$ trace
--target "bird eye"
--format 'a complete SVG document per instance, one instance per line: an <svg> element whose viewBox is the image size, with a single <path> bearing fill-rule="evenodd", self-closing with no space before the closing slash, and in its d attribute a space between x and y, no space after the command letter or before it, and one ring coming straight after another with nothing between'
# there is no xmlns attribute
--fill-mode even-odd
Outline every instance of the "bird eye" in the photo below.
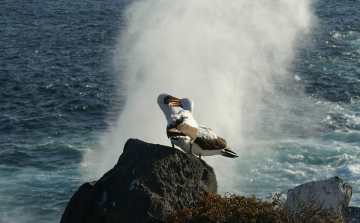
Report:
<svg viewBox="0 0 360 223"><path fill-rule="evenodd" d="M168 99L169 101L169 96L165 96L167 97L164 97L164 102L165 104L169 104Z"/></svg>

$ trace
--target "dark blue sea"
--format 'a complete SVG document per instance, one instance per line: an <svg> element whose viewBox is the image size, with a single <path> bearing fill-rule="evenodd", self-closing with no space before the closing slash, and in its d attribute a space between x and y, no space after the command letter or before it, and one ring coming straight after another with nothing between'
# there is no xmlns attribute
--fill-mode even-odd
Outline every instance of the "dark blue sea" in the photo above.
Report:
<svg viewBox="0 0 360 223"><path fill-rule="evenodd" d="M338 176L353 187L353 193L350 205L360 207L360 0L347 1L327 0L294 2L281 0L273 4L260 1L244 1L218 0L204 1L120 0L116 1L80 0L41 1L37 0L1 0L0 12L0 223L27 222L59 222L69 200L82 183L98 179L115 164L127 139L131 137L154 143L170 145L165 133L165 120L156 103L157 94L166 92L178 97L189 97L195 101L195 116L200 124L207 125L228 141L228 145L240 156L233 160L222 157L203 157L214 168L219 182L219 194L227 192L249 196L253 194L264 198L275 192L284 192L302 183Z"/></svg>

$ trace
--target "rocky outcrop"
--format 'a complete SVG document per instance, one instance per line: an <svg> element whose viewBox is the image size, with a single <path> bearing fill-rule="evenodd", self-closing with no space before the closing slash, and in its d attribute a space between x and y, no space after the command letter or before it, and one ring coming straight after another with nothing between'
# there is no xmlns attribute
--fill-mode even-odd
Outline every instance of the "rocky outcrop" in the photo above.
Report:
<svg viewBox="0 0 360 223"><path fill-rule="evenodd" d="M338 177L333 177L326 180L314 182L309 183L301 185L289 190L287 194L287 198L286 202L290 207L293 211L299 212L303 211L306 206L309 207L309 206L315 209L319 209L326 210L331 217L336 218L345 218L346 214L346 210L349 204L352 194L352 187L347 183L343 183L342 179Z"/></svg>
<svg viewBox="0 0 360 223"><path fill-rule="evenodd" d="M82 185L70 200L62 217L61 223L67 223L90 222L94 223L137 222L146 222L162 218L165 215L170 211L187 206L199 195L207 191L211 193L217 193L217 184L215 174L212 168L203 161L192 155L188 155L176 149L166 146L151 144L135 139L129 139L126 143L123 152L114 168L109 171L100 179L96 182L86 183Z"/></svg>

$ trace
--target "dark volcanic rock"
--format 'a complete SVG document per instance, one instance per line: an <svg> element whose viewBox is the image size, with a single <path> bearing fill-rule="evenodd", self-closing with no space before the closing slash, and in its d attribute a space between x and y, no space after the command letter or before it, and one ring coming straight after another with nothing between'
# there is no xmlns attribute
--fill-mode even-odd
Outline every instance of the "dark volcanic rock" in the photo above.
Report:
<svg viewBox="0 0 360 223"><path fill-rule="evenodd" d="M114 168L109 171L100 179L96 182L88 183L83 184L73 196L69 202L61 219L61 223L98 222L104 223L109 222L147 222L147 221L161 218L170 211L187 206L199 195L207 191L211 193L217 193L217 184L215 174L212 168L203 161L192 155L186 154L176 149L166 146L151 144L135 139L129 139L126 143L123 152Z"/></svg>
<svg viewBox="0 0 360 223"><path fill-rule="evenodd" d="M349 206L346 210L346 222L349 223L360 223L360 209L359 207L355 207Z"/></svg>

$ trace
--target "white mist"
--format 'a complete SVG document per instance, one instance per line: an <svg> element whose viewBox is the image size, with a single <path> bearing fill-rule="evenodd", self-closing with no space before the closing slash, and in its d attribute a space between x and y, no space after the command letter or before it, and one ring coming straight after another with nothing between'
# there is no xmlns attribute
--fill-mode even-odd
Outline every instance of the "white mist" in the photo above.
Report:
<svg viewBox="0 0 360 223"><path fill-rule="evenodd" d="M177 97L189 97L195 102L194 116L199 124L210 127L219 135L226 139L229 145L241 158L235 159L220 157L203 157L204 160L214 167L219 183L219 193L240 191L241 179L237 176L249 170L241 164L243 154L249 152L245 149L257 138L257 134L266 130L260 128L257 122L261 120L269 104L264 102L274 93L276 83L295 76L289 72L288 68L295 54L298 39L308 32L314 19L311 10L309 0L297 1L284 0L270 1L261 0L249 1L227 0L184 0L180 1L158 0L141 0L132 2L125 14L128 23L119 38L114 64L118 72L121 87L120 91L127 96L127 102L119 117L116 128L112 129L104 141L101 156L89 155L84 162L97 163L98 169L97 177L107 171L115 165L127 139L136 138L152 143L170 145L165 132L166 120L155 100L160 93L168 93Z"/></svg>

